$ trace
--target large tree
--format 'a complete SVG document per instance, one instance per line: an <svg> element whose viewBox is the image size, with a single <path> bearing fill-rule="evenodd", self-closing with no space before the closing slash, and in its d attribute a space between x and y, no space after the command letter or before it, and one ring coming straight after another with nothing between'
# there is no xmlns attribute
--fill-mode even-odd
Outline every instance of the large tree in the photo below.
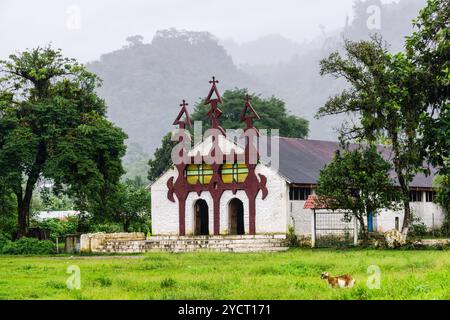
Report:
<svg viewBox="0 0 450 320"><path fill-rule="evenodd" d="M450 0L428 0L428 4L420 13L418 18L413 22L416 30L411 36L407 37L406 46L409 59L416 65L421 81L425 101L428 105L428 111L421 128L421 133L424 137L424 152L430 163L437 167L440 176L437 181L439 197L444 208L448 208L450 204L450 130L450 92L449 88L450 80L450 30L449 26L450 16Z"/></svg>
<svg viewBox="0 0 450 320"><path fill-rule="evenodd" d="M376 215L379 209L386 208L396 208L395 197L397 190L394 186L389 174L391 167L390 163L383 159L376 147L372 145L352 149L348 146L344 146L342 151L337 151L332 161L321 170L316 191L319 203L323 204L328 208L333 210L342 209L349 215L355 217L358 221L364 238L367 238L367 230L365 221L369 214Z"/></svg>
<svg viewBox="0 0 450 320"><path fill-rule="evenodd" d="M359 120L344 127L341 133L348 140L359 138L372 142L382 139L389 140L392 151L392 162L401 191L404 213L402 232L407 235L412 216L409 201L409 184L417 173L424 170L423 165L425 158L423 151L424 145L423 137L420 133L420 128L428 111L428 107L423 98L422 83L413 62L406 58L404 53L390 54L382 40L375 36L372 40L359 42L345 41L345 56L337 52L331 54L328 58L321 61L321 74L345 79L349 83L349 88L330 98L318 113L318 117L346 113L354 114Z"/></svg>
<svg viewBox="0 0 450 320"><path fill-rule="evenodd" d="M53 180L55 191L67 193L75 199L78 207L95 214L107 210L108 196L114 192L120 177L123 173L121 158L125 152L124 140L126 135L106 119L106 106L103 100L98 97L95 91L100 83L99 79L74 60L63 57L60 50L44 47L10 55L8 60L0 62L0 181L2 185L0 190L14 194L16 198L18 214L18 236L26 235L29 223L30 209L33 193L40 179Z"/></svg>
<svg viewBox="0 0 450 320"><path fill-rule="evenodd" d="M304 138L309 134L308 121L302 118L289 114L283 101L273 96L267 99L251 94L251 104L262 119L255 121L255 127L261 129L279 129L280 136L291 137ZM233 129L244 128L245 124L240 121L240 116L245 102L245 98L248 93L246 89L226 90L222 96L224 103L219 107L223 112L219 120L221 126L225 129ZM172 165L171 156L171 152L176 143L171 140L171 134L167 134L163 139L161 147L156 150L154 156L149 162L150 169L148 177L150 181L153 181ZM202 129L205 130L210 127L210 121L207 115L209 107L204 105L203 102L199 102L195 107L192 117L192 121L202 121Z"/></svg>

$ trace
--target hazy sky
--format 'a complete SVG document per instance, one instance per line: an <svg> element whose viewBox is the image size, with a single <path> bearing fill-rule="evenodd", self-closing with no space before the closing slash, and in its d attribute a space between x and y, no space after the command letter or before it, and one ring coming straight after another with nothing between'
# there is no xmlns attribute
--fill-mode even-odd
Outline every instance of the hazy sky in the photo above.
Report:
<svg viewBox="0 0 450 320"><path fill-rule="evenodd" d="M286 37L297 41L308 40L321 33L320 24L328 31L344 26L346 14L351 17L353 0L146 0L0 0L0 58L4 58L12 52L52 42L54 46L62 48L65 54L79 59L84 62L98 58L100 54L120 48L128 35L143 34L145 42L150 42L156 30L174 27L181 29L197 31L208 31L222 39L231 38L239 42L249 41L268 34L278 33Z"/></svg>

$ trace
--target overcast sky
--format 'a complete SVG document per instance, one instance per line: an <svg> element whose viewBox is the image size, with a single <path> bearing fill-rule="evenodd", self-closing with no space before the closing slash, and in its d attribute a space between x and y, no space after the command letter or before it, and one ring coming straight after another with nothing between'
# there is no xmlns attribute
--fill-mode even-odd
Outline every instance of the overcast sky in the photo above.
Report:
<svg viewBox="0 0 450 320"><path fill-rule="evenodd" d="M125 44L125 38L130 35L143 34L145 42L150 42L156 30L174 27L181 29L197 31L208 31L222 39L231 38L238 42L253 40L265 35L277 33L299 42L310 39L322 32L319 26L324 25L326 32L344 26L346 15L351 17L353 0L146 0L0 0L0 58L4 58L11 52L49 43L64 50L64 54L79 59L84 62L96 59L102 54L119 48Z"/></svg>

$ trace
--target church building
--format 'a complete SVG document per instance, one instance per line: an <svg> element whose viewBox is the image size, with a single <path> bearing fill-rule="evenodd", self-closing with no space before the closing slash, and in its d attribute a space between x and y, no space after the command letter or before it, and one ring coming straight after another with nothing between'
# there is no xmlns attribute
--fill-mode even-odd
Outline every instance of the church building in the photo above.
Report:
<svg viewBox="0 0 450 320"><path fill-rule="evenodd" d="M239 144L227 138L219 123L222 112L219 107L223 102L217 87L218 82L213 78L210 91L205 101L205 107L209 106L210 127L218 132L189 150L181 148L178 153L185 160L176 163L151 184L152 204L152 235L198 236L219 235L287 234L290 225L298 236L310 238L314 228L314 192L320 171L332 158L339 146L338 142L276 137L279 149L279 162L276 168L266 164L263 158L251 143L259 134L252 123L260 118L252 106L249 96L244 100L241 120L245 125L245 144ZM411 183L411 207L414 215L430 228L439 228L444 219L444 212L433 200L432 182L434 175L433 169L429 177L419 173ZM385 231L401 228L403 215L402 211L384 210L368 218L369 231ZM183 101L180 111L174 123L181 131L191 126L187 104ZM200 160L207 155L221 161L207 162ZM390 153L381 151L382 155L388 158ZM256 155L256 161L252 161L252 153Z"/></svg>

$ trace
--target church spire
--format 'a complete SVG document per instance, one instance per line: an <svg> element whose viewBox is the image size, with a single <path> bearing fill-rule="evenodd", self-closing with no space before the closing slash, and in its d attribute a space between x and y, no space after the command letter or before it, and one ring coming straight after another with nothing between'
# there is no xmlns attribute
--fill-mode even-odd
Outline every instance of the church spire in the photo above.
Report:
<svg viewBox="0 0 450 320"><path fill-rule="evenodd" d="M191 123L189 113L187 109L188 103L187 104L185 100L182 100L182 102L180 105L181 108L173 124L174 125L179 125L180 130L181 129L185 129L186 127L190 128L191 127ZM183 116L184 114L184 119L182 118Z"/></svg>
<svg viewBox="0 0 450 320"><path fill-rule="evenodd" d="M251 98L247 93L246 97L246 101L243 109L241 113L240 118L241 122L245 122L246 126L245 130L252 129L252 128L256 130L254 127L253 120L255 119L259 120L261 118L260 117L253 107L251 103Z"/></svg>
<svg viewBox="0 0 450 320"><path fill-rule="evenodd" d="M218 106L218 104L223 104L222 98L218 90L216 85L219 81L213 76L211 81L208 83L212 84L211 88L204 103L206 105L210 104L210 109L207 114L211 121L211 128L220 130L221 133L225 135L224 129L220 126L218 122L218 118L222 115L222 112ZM212 96L215 95L215 97Z"/></svg>

